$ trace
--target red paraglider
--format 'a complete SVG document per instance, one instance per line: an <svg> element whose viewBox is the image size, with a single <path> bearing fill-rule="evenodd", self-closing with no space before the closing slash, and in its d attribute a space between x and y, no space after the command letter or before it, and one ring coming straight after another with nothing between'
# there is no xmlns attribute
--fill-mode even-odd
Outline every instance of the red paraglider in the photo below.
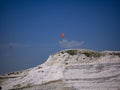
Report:
<svg viewBox="0 0 120 90"><path fill-rule="evenodd" d="M64 34L63 32L61 35L61 36L63 39L65 35Z"/></svg>

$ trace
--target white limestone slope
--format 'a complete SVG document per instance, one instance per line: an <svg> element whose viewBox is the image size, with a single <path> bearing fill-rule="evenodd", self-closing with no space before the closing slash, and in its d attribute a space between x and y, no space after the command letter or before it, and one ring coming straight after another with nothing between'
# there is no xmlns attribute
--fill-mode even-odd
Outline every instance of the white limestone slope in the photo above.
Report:
<svg viewBox="0 0 120 90"><path fill-rule="evenodd" d="M21 89L28 90L120 90L120 51L113 51L95 52L95 51L79 49L75 50L71 49L73 50L67 50L61 51L53 55L50 55L47 61L43 64L37 66L33 68L28 69L23 71L13 72L14 73L5 74L4 76L0 76L0 86L2 89L3 90L17 90Z"/></svg>

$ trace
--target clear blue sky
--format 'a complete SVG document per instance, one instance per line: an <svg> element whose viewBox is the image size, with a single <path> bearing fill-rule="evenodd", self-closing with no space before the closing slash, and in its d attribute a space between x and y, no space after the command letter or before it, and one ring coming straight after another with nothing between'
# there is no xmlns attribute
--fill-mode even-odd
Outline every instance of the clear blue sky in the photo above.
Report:
<svg viewBox="0 0 120 90"><path fill-rule="evenodd" d="M0 73L4 73L29 68L38 65L42 63L48 58L49 54L51 54L57 52L62 49L64 49L59 46L59 41L61 41L60 33L65 33L65 39L70 41L73 40L78 41L82 41L85 43L79 48L83 48L101 51L102 50L120 50L120 1L118 0L0 0Z"/></svg>

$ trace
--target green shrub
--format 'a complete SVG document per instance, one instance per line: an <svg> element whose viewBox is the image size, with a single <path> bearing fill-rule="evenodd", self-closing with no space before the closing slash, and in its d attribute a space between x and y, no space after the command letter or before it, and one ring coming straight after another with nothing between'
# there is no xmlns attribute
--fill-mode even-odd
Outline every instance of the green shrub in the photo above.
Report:
<svg viewBox="0 0 120 90"><path fill-rule="evenodd" d="M33 84L29 83L26 85L26 88L32 87L30 86Z"/></svg>
<svg viewBox="0 0 120 90"><path fill-rule="evenodd" d="M21 85L19 84L13 86L16 88L16 89L21 87Z"/></svg>
<svg viewBox="0 0 120 90"><path fill-rule="evenodd" d="M88 57L100 57L101 55L101 54L97 52L86 51L81 54L84 54Z"/></svg>
<svg viewBox="0 0 120 90"><path fill-rule="evenodd" d="M113 55L119 56L120 58L120 53L110 53Z"/></svg>
<svg viewBox="0 0 120 90"><path fill-rule="evenodd" d="M72 55L76 55L77 54L77 50L69 50L65 52L69 53L68 54Z"/></svg>
<svg viewBox="0 0 120 90"><path fill-rule="evenodd" d="M41 69L42 67L39 66L37 69Z"/></svg>

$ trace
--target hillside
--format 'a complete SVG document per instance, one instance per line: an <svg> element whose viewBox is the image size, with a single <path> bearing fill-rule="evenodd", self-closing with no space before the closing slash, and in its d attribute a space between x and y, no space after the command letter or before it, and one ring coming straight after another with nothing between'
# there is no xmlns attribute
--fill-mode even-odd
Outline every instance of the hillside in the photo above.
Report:
<svg viewBox="0 0 120 90"><path fill-rule="evenodd" d="M120 51L108 51L98 52L90 50L78 49L70 49L68 50L64 50L52 55L50 55L46 62L42 64L32 68L26 70L15 72L13 72L3 75L0 76L0 88L3 90L49 90L120 90Z"/></svg>

